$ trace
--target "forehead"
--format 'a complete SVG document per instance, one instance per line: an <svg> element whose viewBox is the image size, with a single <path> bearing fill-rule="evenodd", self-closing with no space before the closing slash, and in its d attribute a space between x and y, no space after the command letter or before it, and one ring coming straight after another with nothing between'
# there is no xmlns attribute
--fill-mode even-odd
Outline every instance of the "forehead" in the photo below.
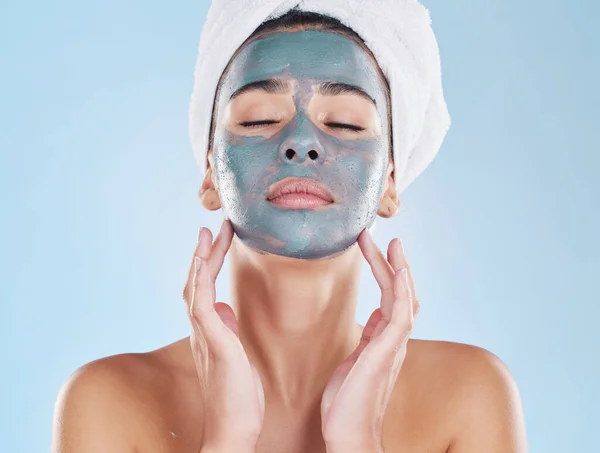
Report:
<svg viewBox="0 0 600 453"><path fill-rule="evenodd" d="M221 89L222 96L227 98L236 90L249 83L276 77L301 80L309 80L315 83L330 81L349 84L360 87L375 99L380 106L384 99L384 87L373 58L356 41L337 33L312 30L289 32L277 32L251 42L240 51L233 60L225 77Z"/></svg>

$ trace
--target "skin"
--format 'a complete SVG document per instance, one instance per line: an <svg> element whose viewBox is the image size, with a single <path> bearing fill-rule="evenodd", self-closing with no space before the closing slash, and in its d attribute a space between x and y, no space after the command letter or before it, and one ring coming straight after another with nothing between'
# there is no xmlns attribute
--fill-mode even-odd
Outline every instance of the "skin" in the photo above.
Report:
<svg viewBox="0 0 600 453"><path fill-rule="evenodd" d="M251 230L243 240L236 234L225 249L229 260L231 281L231 305L237 318L236 329L247 356L260 374L265 395L265 412L257 452L326 452L321 423L321 404L325 389L338 368L359 345L364 328L355 322L359 277L364 257L378 264L372 269L378 281L387 262L395 271L399 259L409 269L405 256L392 259L393 243L388 250L388 260L378 249L364 247L369 233L362 233L360 241L344 248L342 240L337 245L343 251L321 248L327 259L299 259L285 254L307 250L292 238L269 230L266 224L257 228L285 243L271 254L264 251L275 241L263 240ZM208 417L201 403L208 392L206 384L200 382L189 337L156 350L140 354L123 354L94 361L78 369L63 386L57 400L52 449L53 453L95 452L197 453L203 441L202 434ZM456 343L408 339L400 373L395 377L383 418L382 441L384 453L522 453L526 451L525 431L518 389L507 367L493 354L478 347ZM215 154L226 151L228 116L224 113L217 128L224 127L208 155L209 166L199 194L203 206L210 210L225 209L225 199L240 189L221 182L240 171L242 185L249 176L234 167L217 166ZM294 97L310 94L302 79L287 75L293 89L285 94L245 93L261 105L279 102L296 108L287 125L301 117L310 118L310 103L319 97L313 93L305 105ZM401 206L394 188L393 163L380 156L386 167L382 175L374 171L372 181L382 180L376 205L368 205L382 217L394 216ZM325 228L321 217L305 214L303 220L315 228ZM184 295L189 302L194 272L192 263ZM369 121L385 118L376 108L362 120ZM283 213L280 222L291 222L296 218ZM336 104L339 95L322 100L327 104ZM343 182L333 170L329 174L342 187ZM325 131L320 129L307 134L317 138ZM285 125L271 136L284 136ZM416 289L411 276L411 293L416 299ZM268 182L261 173L257 170L262 185ZM244 219L241 214L238 231L243 229ZM387 126L381 121L381 132L384 136ZM202 256L199 244L193 256ZM235 202L229 210L234 221ZM383 154L385 145L375 149ZM343 111L351 104L340 104ZM336 237L333 226L329 237ZM352 144L343 149L355 150Z"/></svg>
<svg viewBox="0 0 600 453"><path fill-rule="evenodd" d="M311 30L293 33L280 32L252 42L235 57L223 81L218 100L217 125L214 142L214 167L224 215L232 221L237 236L247 245L258 250L289 257L311 259L327 257L342 252L355 243L360 232L372 225L382 193L389 160L388 124L386 120L387 102L383 82L378 76L375 63L357 43L341 35ZM321 209L280 209L266 200L269 186L286 177L305 177L326 183L336 202ZM230 100L236 91L254 82L274 79L281 83L280 94L263 95L247 92ZM365 92L365 98L354 95L324 96L314 92L321 83L348 84ZM326 102L333 97L337 98L333 104Z"/></svg>

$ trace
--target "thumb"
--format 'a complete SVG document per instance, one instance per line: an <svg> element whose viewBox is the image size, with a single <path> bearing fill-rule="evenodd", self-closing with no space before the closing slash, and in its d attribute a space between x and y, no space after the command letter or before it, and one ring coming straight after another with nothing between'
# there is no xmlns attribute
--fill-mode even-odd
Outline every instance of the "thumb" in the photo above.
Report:
<svg viewBox="0 0 600 453"><path fill-rule="evenodd" d="M372 337L378 334L381 329L378 329L382 316L381 309L377 308L371 315L363 330L360 342L355 349L336 369L330 379L322 397L321 406L322 414L327 414L331 404L337 395L347 377L357 361L361 353L370 342Z"/></svg>
<svg viewBox="0 0 600 453"><path fill-rule="evenodd" d="M239 331L238 326L237 319L233 310L231 306L223 302L218 302L214 304L214 308L217 313L225 325L239 338Z"/></svg>
<svg viewBox="0 0 600 453"><path fill-rule="evenodd" d="M360 342L357 348L354 353L358 356L362 351L368 345L372 338L376 338L381 332L387 323L380 321L384 321L383 314L381 308L378 308L373 311L366 324L363 330Z"/></svg>

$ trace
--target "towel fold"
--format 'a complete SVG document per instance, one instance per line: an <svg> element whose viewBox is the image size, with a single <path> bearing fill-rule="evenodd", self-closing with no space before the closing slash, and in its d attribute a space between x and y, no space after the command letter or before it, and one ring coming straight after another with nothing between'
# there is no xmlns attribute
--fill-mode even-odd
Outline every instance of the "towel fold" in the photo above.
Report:
<svg viewBox="0 0 600 453"><path fill-rule="evenodd" d="M439 150L450 124L450 118L443 94L439 53L428 10L416 0L213 0L200 38L198 57L195 69L195 83L190 104L189 131L195 157L202 170L206 172L211 120L216 92L221 75L238 47L265 21L276 18L295 8L334 17L360 35L373 54L389 83L391 100L393 151L396 187L399 194L425 170Z"/></svg>

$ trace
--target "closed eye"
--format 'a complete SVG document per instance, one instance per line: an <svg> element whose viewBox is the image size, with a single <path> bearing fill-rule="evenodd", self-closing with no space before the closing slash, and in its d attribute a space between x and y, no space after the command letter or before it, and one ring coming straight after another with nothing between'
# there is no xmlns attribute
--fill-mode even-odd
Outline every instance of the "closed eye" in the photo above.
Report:
<svg viewBox="0 0 600 453"><path fill-rule="evenodd" d="M280 123L280 121L270 120L261 120L259 121L254 121L240 122L239 125L243 127L249 127L247 128L257 127L274 124L276 124Z"/></svg>
<svg viewBox="0 0 600 453"><path fill-rule="evenodd" d="M336 122L329 122L324 124L329 127L350 130L356 132L364 131L367 128L364 128L357 126L349 124Z"/></svg>

